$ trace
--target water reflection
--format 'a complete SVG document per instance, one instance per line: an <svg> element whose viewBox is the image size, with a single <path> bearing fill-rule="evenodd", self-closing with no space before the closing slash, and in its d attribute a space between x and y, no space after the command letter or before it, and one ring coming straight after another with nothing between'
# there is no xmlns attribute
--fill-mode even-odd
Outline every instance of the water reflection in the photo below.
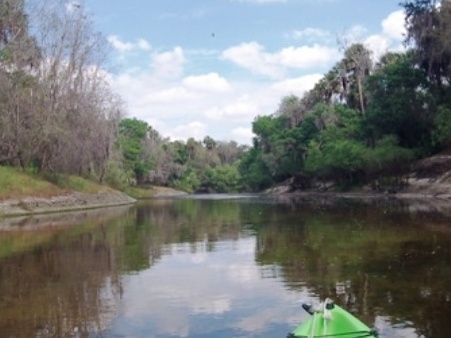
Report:
<svg viewBox="0 0 451 338"><path fill-rule="evenodd" d="M392 201L373 201L358 203L351 200L333 201L326 199L314 204L310 200L262 198L254 196L197 196L197 198L164 199L143 202L132 208L120 208L61 216L55 215L50 219L12 221L0 228L0 331L4 337L281 337L307 316L300 309L300 301L333 298L368 324L379 328L383 337L451 337L447 315L450 311L451 293L448 286L451 280L451 230L446 210L432 212L421 204Z"/></svg>
<svg viewBox="0 0 451 338"><path fill-rule="evenodd" d="M205 336L216 337L248 337L258 332L265 332L269 323L277 324L286 323L293 308L280 306L282 302L293 302L296 295L288 293L279 285L273 281L262 281L258 267L253 262L254 258L255 238L249 237L237 238L235 243L218 241L213 253L209 251L205 241L196 245L182 243L166 245L164 249L167 253L157 265L136 275L128 276L125 280L124 306L128 310L120 316L110 332L120 336L146 337L154 335L160 337L201 337Z"/></svg>

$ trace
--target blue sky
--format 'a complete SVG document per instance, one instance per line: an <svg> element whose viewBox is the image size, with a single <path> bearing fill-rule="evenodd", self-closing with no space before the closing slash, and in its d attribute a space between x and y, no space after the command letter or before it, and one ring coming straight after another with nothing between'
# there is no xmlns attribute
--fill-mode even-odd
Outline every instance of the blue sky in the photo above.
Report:
<svg viewBox="0 0 451 338"><path fill-rule="evenodd" d="M274 114L282 97L292 94L300 96L307 90L342 57L337 39L363 43L371 49L375 58L385 51L402 49L404 15L396 0L129 0L85 0L82 4L93 17L97 28L106 36L112 48L109 75L113 88L125 101L128 115L145 121L167 138L185 140L191 136L200 141L207 135L221 141L235 140L240 143L250 144L252 139L251 126L255 116Z"/></svg>

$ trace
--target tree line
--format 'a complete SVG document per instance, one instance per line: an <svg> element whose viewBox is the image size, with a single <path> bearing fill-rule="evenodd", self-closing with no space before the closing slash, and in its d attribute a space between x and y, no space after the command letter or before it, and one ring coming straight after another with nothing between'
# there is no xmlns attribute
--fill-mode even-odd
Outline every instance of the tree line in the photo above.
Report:
<svg viewBox="0 0 451 338"><path fill-rule="evenodd" d="M102 34L96 31L92 19L82 6L60 0L1 0L0 5L0 165L18 167L51 177L60 174L78 175L98 180L120 188L135 184L157 184L170 186L187 191L215 191L226 192L239 190L239 175L236 162L246 148L233 141L227 142L216 141L207 135L202 142L190 138L187 142L165 139L144 121L127 118L123 103L110 87L107 80L108 43Z"/></svg>
<svg viewBox="0 0 451 338"><path fill-rule="evenodd" d="M58 0L41 1L4 0L0 1L0 164L34 168L37 172L64 173L95 176L102 182L107 174L107 167L111 160L119 122L124 112L120 98L111 89L107 83L104 70L106 66L107 54L107 42L101 34L96 32L92 21L80 6L68 4Z"/></svg>
<svg viewBox="0 0 451 338"><path fill-rule="evenodd" d="M119 125L119 136L118 143L123 155L126 177L132 178L134 182L139 185L153 184L173 187L188 192L234 192L242 190L242 183L239 171L239 160L248 148L238 144L234 141L217 141L207 135L201 142L190 137L186 142L164 138L154 129L145 122L134 118L122 119Z"/></svg>
<svg viewBox="0 0 451 338"><path fill-rule="evenodd" d="M407 34L405 44L407 48L405 52L388 52L375 62L367 48L359 43L344 47L343 58L332 67L313 88L301 97L290 95L282 99L276 112L270 116L258 116L252 125L255 136L253 147L244 154L240 164L242 177L248 189L258 191L289 179L293 188L327 187L330 183L345 189L354 185L371 184L375 190L383 185L396 189L404 183L403 177L407 174L413 161L448 150L451 140L451 2L434 0L405 1L400 5L405 9Z"/></svg>
<svg viewBox="0 0 451 338"><path fill-rule="evenodd" d="M381 184L400 185L414 160L447 150L451 140L451 102L450 98L451 52L451 2L431 0L406 1L402 4L406 13L406 52L387 53L378 60L373 60L370 52L363 44L343 45L343 56L312 89L300 97L291 94L282 99L276 112L268 116L258 116L251 125L255 136L252 147L239 145L233 141L217 141L207 135L203 140L172 141L163 137L146 122L133 118L127 118L123 103L110 87L107 80L108 43L101 33L97 32L91 19L82 6L60 0L3 0L0 4L0 165L15 166L45 174L73 174L91 178L120 188L130 184L170 186L190 192L214 192L259 191L288 180L294 188L308 188L332 183L344 188L354 185L371 183L375 189Z"/></svg>

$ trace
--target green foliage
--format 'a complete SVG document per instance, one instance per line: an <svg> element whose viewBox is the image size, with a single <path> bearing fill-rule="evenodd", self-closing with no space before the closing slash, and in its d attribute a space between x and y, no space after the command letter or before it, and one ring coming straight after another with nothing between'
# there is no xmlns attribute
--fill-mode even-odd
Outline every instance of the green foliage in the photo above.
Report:
<svg viewBox="0 0 451 338"><path fill-rule="evenodd" d="M225 193L238 192L240 188L240 184L241 178L237 166L233 165L226 164L215 168L208 167L205 171L205 185L211 190L215 192L221 193Z"/></svg>
<svg viewBox="0 0 451 338"><path fill-rule="evenodd" d="M380 173L384 170L386 173L395 172L402 172L402 168L407 169L414 157L414 153L413 150L399 146L396 137L392 135L388 135L378 141L375 147L368 152L368 163L371 169Z"/></svg>
<svg viewBox="0 0 451 338"><path fill-rule="evenodd" d="M89 194L94 193L98 193L102 189L101 185L97 183L92 181L78 176L57 173L53 174L44 174L45 179L54 184L60 188L67 190L71 190Z"/></svg>
<svg viewBox="0 0 451 338"><path fill-rule="evenodd" d="M263 161L261 152L257 148L253 148L244 154L244 155L239 165L239 171L241 175L242 181L242 185L245 191L261 191L265 189L270 187L274 182L272 178L268 167L264 161Z"/></svg>
<svg viewBox="0 0 451 338"><path fill-rule="evenodd" d="M146 122L134 118L132 119L123 119L119 125L119 145L123 155L125 171L128 172L133 172L135 180L138 184L142 182L145 174L151 167L151 160L144 157L143 143L146 139L149 126Z"/></svg>
<svg viewBox="0 0 451 338"><path fill-rule="evenodd" d="M411 148L423 146L427 141L431 126L431 115L428 111L427 106L428 101L427 88L427 83L425 74L414 66L408 56L402 56L387 65L370 77L367 82L367 88L370 94L370 102L367 113L367 130L372 131L372 137L376 140L381 138L386 135L395 135L398 139L401 146Z"/></svg>
<svg viewBox="0 0 451 338"><path fill-rule="evenodd" d="M347 181L351 183L356 179L358 174L364 170L366 165L366 148L362 143L352 140L341 139L329 142L320 147L314 142L311 143L306 163L306 168L309 173L318 175L324 179L332 179L341 182Z"/></svg>
<svg viewBox="0 0 451 338"><path fill-rule="evenodd" d="M9 62L11 60L12 56L12 52L6 49L0 49L0 62Z"/></svg>
<svg viewBox="0 0 451 338"><path fill-rule="evenodd" d="M191 170L187 172L181 177L174 182L174 186L176 189L191 193L195 192L200 186L201 182L197 175L194 171Z"/></svg>
<svg viewBox="0 0 451 338"><path fill-rule="evenodd" d="M401 174L406 166L398 162L409 163L413 156L413 152L399 146L395 143L396 138L387 138L377 143L377 147L367 146L368 134L368 122L359 111L348 108L342 104L330 105L320 102L304 115L303 119L294 127L287 127L284 117L259 117L254 122L253 129L257 136L254 148L246 153L241 162L240 172L247 189L260 190L291 177L309 177L315 179L335 181L342 186L362 182L368 177L372 177L376 174L391 174L398 169Z"/></svg>
<svg viewBox="0 0 451 338"><path fill-rule="evenodd" d="M154 184L170 186L189 192L201 190L227 192L242 190L259 191L290 178L302 178L308 187L317 180L330 180L340 184L351 184L376 180L382 176L397 180L408 170L409 165L418 155L433 154L447 149L451 144L451 19L451 1L407 0L402 4L407 14L407 40L414 43L414 48L406 53L387 53L373 66L368 50L361 44L346 46L341 60L328 71L313 88L301 97L290 95L283 98L273 115L256 117L251 126L255 135L253 147L247 150L233 142L218 142L208 135L202 140L172 141L163 138L145 122L134 118L123 119L117 127L120 114L110 121L106 116L117 108L115 100L104 106L86 105L87 112L64 110L66 103L57 101L54 106L61 110L48 112L48 89L53 86L51 79L41 79L28 70L31 61L38 65L46 51L30 34L22 0L14 3L14 7L0 3L1 34L0 63L8 66L0 74L3 85L0 100L1 111L5 113L0 126L1 162L54 174L51 178L60 185L68 184L77 189L88 189L83 181L74 180L60 173L76 173L91 177L96 174L114 187L122 189L131 184ZM70 102L104 94L101 89L86 96L82 92L67 96L55 93ZM65 55L70 49L70 41L60 41ZM29 98L29 92L33 92L33 106ZM72 46L73 53L79 47Z"/></svg>
<svg viewBox="0 0 451 338"><path fill-rule="evenodd" d="M149 187L148 187L129 186L124 189L124 193L125 193L129 196L136 199L149 199L154 197L156 193L156 192L153 188Z"/></svg>
<svg viewBox="0 0 451 338"><path fill-rule="evenodd" d="M63 191L55 185L41 178L34 175L28 174L16 168L10 167L0 166L0 200L3 199L24 197L31 196L47 196L55 194L59 194Z"/></svg>
<svg viewBox="0 0 451 338"><path fill-rule="evenodd" d="M129 178L126 172L120 167L118 163L111 161L110 161L107 166L107 170L106 183L114 188L118 189L119 190L124 190L129 184L128 180Z"/></svg>
<svg viewBox="0 0 451 338"><path fill-rule="evenodd" d="M252 125L252 131L257 135L259 139L264 140L268 139L275 134L277 134L282 129L284 129L285 121L285 117L262 116L258 116L254 121Z"/></svg>
<svg viewBox="0 0 451 338"><path fill-rule="evenodd" d="M451 144L451 108L443 106L440 106L438 109L436 114L434 118L434 128L432 132L432 145L439 151L445 148Z"/></svg>
<svg viewBox="0 0 451 338"><path fill-rule="evenodd" d="M172 161L174 168L169 185L188 192L198 191L231 192L241 189L248 191L260 191L292 177L303 178L307 186L316 180L329 180L345 186L371 181L383 176L397 180L405 173L416 154L444 149L451 139L451 110L445 105L436 110L437 95L431 86L425 73L414 63L410 53L402 54L391 53L382 58L374 73L370 75L372 67L366 49L360 45L354 45L346 50L344 58L309 92L300 99L293 95L283 98L275 115L257 117L251 126L255 136L253 147L236 157L236 147L227 147L206 136L202 142L190 139L186 142L167 142L163 146L167 161ZM122 146L126 170L133 171L137 180L155 167L168 168L167 164L161 165L162 158L145 159L143 141L148 129L146 124L136 120L126 120L121 125ZM230 158L239 159L239 164L231 166Z"/></svg>

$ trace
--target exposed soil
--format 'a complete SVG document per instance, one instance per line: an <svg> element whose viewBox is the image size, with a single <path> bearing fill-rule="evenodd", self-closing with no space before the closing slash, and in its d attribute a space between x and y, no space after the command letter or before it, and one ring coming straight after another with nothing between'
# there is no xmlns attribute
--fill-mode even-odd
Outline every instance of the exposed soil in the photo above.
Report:
<svg viewBox="0 0 451 338"><path fill-rule="evenodd" d="M290 194L297 195L322 196L359 198L365 199L370 198L383 198L416 199L438 199L445 201L451 205L451 155L438 155L423 160L415 164L412 169L412 173L407 178L404 186L395 188L384 188L375 190L368 186L363 187L347 192L335 192L332 185L327 187L322 186L317 189L305 190L293 190L289 184L282 184L268 190L267 193L272 194Z"/></svg>
<svg viewBox="0 0 451 338"><path fill-rule="evenodd" d="M0 201L0 216L14 216L64 211L77 210L132 204L136 202L136 200L121 192L112 190L107 190L109 191L95 194L88 194L77 192L73 192L49 198L30 197Z"/></svg>
<svg viewBox="0 0 451 338"><path fill-rule="evenodd" d="M63 210L62 212L58 212L53 209L51 213L47 212L43 213L16 215L13 217L4 217L0 219L0 232L11 231L33 231L42 229L44 227L48 229L51 228L55 230L62 227L66 227L72 225L81 224L93 220L100 222L115 218L126 212L132 205L115 205L109 207L95 208L80 210L81 209L67 210Z"/></svg>
<svg viewBox="0 0 451 338"><path fill-rule="evenodd" d="M0 218L3 216L22 216L37 214L89 209L132 204L136 202L135 199L119 191L111 189L105 189L104 191L93 194L89 194L77 192L71 192L47 198L39 197L28 197L4 200L0 200ZM166 187L152 186L152 197L171 197L185 195L187 193Z"/></svg>
<svg viewBox="0 0 451 338"><path fill-rule="evenodd" d="M153 186L152 189L153 189L155 193L154 193L153 197L171 197L178 196L187 195L187 193L182 191L176 190L172 188L159 186Z"/></svg>
<svg viewBox="0 0 451 338"><path fill-rule="evenodd" d="M266 193L278 195L301 195L310 199L331 197L367 199L382 198L390 198L422 201L419 204L426 204L451 206L451 155L441 155L425 159L417 163L402 189L376 191L366 187L348 192L335 192L331 189L327 191L323 189L301 190L293 191L289 184L282 184L270 189ZM135 199L119 191L110 190L94 194L88 194L77 192L73 192L49 198L31 197L12 199L0 201L0 216L7 216L28 215L64 211L88 209L131 204L136 203ZM185 195L186 193L167 187L153 187L154 192L153 197L169 197Z"/></svg>

